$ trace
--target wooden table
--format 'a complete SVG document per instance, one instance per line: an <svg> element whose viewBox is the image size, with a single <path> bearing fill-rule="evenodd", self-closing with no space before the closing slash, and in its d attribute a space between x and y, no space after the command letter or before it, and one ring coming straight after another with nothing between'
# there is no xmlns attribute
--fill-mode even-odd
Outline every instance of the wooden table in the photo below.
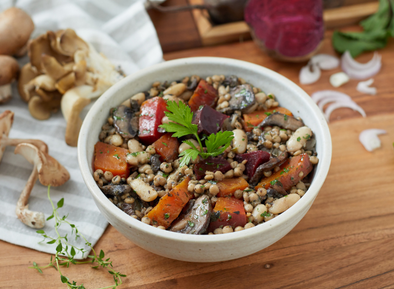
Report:
<svg viewBox="0 0 394 289"><path fill-rule="evenodd" d="M333 154L331 167L327 179L310 211L292 231L277 243L253 255L232 261L216 263L190 263L172 260L152 254L134 245L113 228L109 226L95 248L104 250L118 270L127 275L121 288L306 288L394 288L394 145L394 43L391 38L389 45L379 52L383 57L383 67L380 73L374 77L378 93L375 97L356 92L357 81L353 80L337 89L350 95L366 111L367 117L363 118L357 113L347 108L333 112L329 126L332 134ZM45 264L49 261L50 255L0 241L0 288L66 288L61 284L59 274L53 269L46 269L43 275L27 267L33 263ZM269 58L256 47L252 41L215 47L203 48L164 54L165 60L194 56L217 56L241 59L265 66L278 72L298 83L298 73L302 64L293 64L278 62ZM96 288L111 284L111 275L91 269L86 264L63 269L68 278L84 283L87 288ZM382 147L371 153L364 149L358 139L359 132L368 128L387 129L387 135L380 136ZM328 81L329 76L340 69L322 73L321 79L315 84L302 87L309 93L319 90L332 88ZM328 31L321 52L333 54L330 42L330 33ZM360 62L371 58L372 52L359 57Z"/></svg>

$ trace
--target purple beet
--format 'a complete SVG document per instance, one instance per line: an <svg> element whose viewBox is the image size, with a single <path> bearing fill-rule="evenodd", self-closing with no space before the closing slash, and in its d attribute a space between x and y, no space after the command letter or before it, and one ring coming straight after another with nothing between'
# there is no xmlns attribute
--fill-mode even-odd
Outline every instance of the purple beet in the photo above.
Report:
<svg viewBox="0 0 394 289"><path fill-rule="evenodd" d="M322 14L323 9L322 5L322 1L312 0L250 0L245 8L245 19L251 28L253 37L258 44L271 56L286 60L301 61L308 58L310 54L317 49L324 36L324 26Z"/></svg>
<svg viewBox="0 0 394 289"><path fill-rule="evenodd" d="M224 174L232 168L228 161L222 157L209 157L206 159L201 159L200 162L194 165L194 172L196 176L196 179L199 180L203 178L205 174L206 171L217 172L215 171L220 171Z"/></svg>
<svg viewBox="0 0 394 289"><path fill-rule="evenodd" d="M220 129L224 120L230 117L219 112L207 105L206 105L197 111L193 120L192 123L198 125L198 134L204 134L208 136L211 134L213 134L217 133Z"/></svg>
<svg viewBox="0 0 394 289"><path fill-rule="evenodd" d="M247 176L248 174L249 179L251 179L255 173L259 165L266 162L270 159L270 155L268 152L264 151L257 151L253 152L241 154L237 154L235 157L235 160L240 163L241 162L246 159L247 161L246 166L245 164L246 171Z"/></svg>

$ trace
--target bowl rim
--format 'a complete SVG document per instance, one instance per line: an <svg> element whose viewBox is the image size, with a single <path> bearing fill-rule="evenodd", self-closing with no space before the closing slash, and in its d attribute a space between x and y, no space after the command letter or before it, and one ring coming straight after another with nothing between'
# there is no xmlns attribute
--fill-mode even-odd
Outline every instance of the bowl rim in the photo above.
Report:
<svg viewBox="0 0 394 289"><path fill-rule="evenodd" d="M284 76L272 70L262 66L245 61L220 57L189 57L159 63L140 70L126 77L115 84L106 91L93 105L86 116L81 128L78 141L78 160L83 179L94 199L104 208L116 218L127 224L130 230L136 229L139 231L152 236L174 241L181 241L189 243L220 243L232 241L242 238L260 235L274 227L289 222L294 214L308 208L309 204L313 202L324 182L328 173L331 164L332 148L331 137L328 125L321 111L306 92L296 84ZM320 127L323 141L321 154L323 158L319 158L320 169L315 175L308 191L297 203L283 213L268 222L265 222L249 229L229 234L207 235L195 235L183 234L155 228L131 217L121 210L115 207L97 186L90 171L91 168L86 155L85 157L87 139L89 128L94 125L94 115L100 113L100 109L110 97L123 87L128 85L129 83L148 76L152 72L159 70L167 70L190 64L198 64L234 66L265 75L269 74L276 79L276 81L281 82L303 98L310 107L318 120L318 126Z"/></svg>

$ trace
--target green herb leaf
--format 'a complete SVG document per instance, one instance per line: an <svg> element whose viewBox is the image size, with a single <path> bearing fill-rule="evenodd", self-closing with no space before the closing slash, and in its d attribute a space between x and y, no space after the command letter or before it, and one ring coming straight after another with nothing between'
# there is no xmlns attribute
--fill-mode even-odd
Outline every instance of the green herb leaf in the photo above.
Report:
<svg viewBox="0 0 394 289"><path fill-rule="evenodd" d="M388 0L380 0L379 7L377 12L366 19L360 22L360 25L363 27L365 31L370 31L382 29L386 28L390 21L390 4Z"/></svg>
<svg viewBox="0 0 394 289"><path fill-rule="evenodd" d="M197 134L198 129L197 125L191 123L193 118L193 114L191 111L190 107L186 105L182 102L168 101L167 104L167 109L170 111L165 112L166 115L172 122L160 125L159 127L164 128L168 132L174 132L173 137L180 137L191 134Z"/></svg>
<svg viewBox="0 0 394 289"><path fill-rule="evenodd" d="M64 204L64 198L60 199L57 203L57 208L62 208Z"/></svg>
<svg viewBox="0 0 394 289"><path fill-rule="evenodd" d="M205 144L207 149L207 153L201 153L201 155L205 158L209 156L216 156L223 153L231 143L231 142L234 137L234 135L232 131L221 131L217 133L209 135L209 136L205 142ZM208 155L205 157L203 156Z"/></svg>
<svg viewBox="0 0 394 289"><path fill-rule="evenodd" d="M103 259L105 255L104 251L102 250L101 249L99 256L102 260Z"/></svg>
<svg viewBox="0 0 394 289"><path fill-rule="evenodd" d="M190 162L191 160L195 160L199 154L199 151L195 149L191 148L193 149L188 149L182 152L179 156L182 157L180 164L180 167L187 166Z"/></svg>
<svg viewBox="0 0 394 289"><path fill-rule="evenodd" d="M65 276L63 275L61 275L61 282L63 283L67 283L69 279Z"/></svg>

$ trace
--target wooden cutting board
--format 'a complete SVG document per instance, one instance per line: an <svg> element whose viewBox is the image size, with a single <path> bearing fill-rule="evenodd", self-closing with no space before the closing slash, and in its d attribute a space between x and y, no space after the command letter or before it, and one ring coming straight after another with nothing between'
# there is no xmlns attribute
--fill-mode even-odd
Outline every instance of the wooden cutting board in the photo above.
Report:
<svg viewBox="0 0 394 289"><path fill-rule="evenodd" d="M275 244L250 256L233 261L213 263L191 263L172 260L152 254L138 247L124 237L110 225L95 247L97 251L103 249L113 262L114 268L127 275L121 288L158 289L186 288L190 289L213 288L219 289L240 288L394 288L394 149L392 145L394 137L394 42L391 38L388 47L378 52L382 55L383 65L381 72L374 77L378 93L375 97L356 92L357 81L353 80L336 90L349 94L367 113L367 118L361 117L358 113L346 108L335 111L332 115L329 127L332 135L333 151L331 166L327 179L309 212L291 232ZM43 275L27 267L34 261L40 264L48 264L50 255L0 241L0 288L27 288L31 289L54 288L65 288L60 279L59 273L52 268L46 269ZM165 54L166 60L195 56L216 56L233 58L252 62L273 69L297 83L300 64L292 64L275 61L260 51L254 43L249 42L202 48ZM91 269L89 264L62 269L62 273L71 279L85 284L86 288L97 288L112 285L112 276L104 271ZM366 128L378 128L387 130L387 134L380 137L383 146L372 153L366 151L358 140L359 133ZM332 89L327 78L337 70L324 72L318 83L301 87L309 93L323 89ZM334 54L330 42L331 33L327 32L321 52ZM372 57L372 53L368 53L357 59L364 62Z"/></svg>

